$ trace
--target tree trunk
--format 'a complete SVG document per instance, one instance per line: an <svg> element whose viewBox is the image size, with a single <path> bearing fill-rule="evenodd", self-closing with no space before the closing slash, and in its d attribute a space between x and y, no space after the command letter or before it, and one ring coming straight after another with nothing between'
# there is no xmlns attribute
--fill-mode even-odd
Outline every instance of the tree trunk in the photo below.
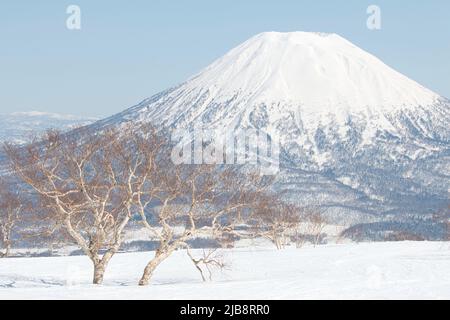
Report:
<svg viewBox="0 0 450 320"><path fill-rule="evenodd" d="M204 277L204 273L203 271L200 267L198 263L193 260L192 261L194 264L196 268L199 272L201 275L203 283L204 282L208 281L207 280L205 276Z"/></svg>
<svg viewBox="0 0 450 320"><path fill-rule="evenodd" d="M4 246L5 244L5 249L4 253L1 253L0 251L0 258L4 258L8 257L10 252L11 246L11 241L10 241L8 236L5 236L3 240Z"/></svg>
<svg viewBox="0 0 450 320"><path fill-rule="evenodd" d="M321 232L318 232L318 233L315 238L314 245L314 247L318 246L320 244Z"/></svg>
<svg viewBox="0 0 450 320"><path fill-rule="evenodd" d="M105 264L101 262L97 263L94 263L94 273L93 284L99 285L103 283L104 276L105 270Z"/></svg>
<svg viewBox="0 0 450 320"><path fill-rule="evenodd" d="M282 242L281 242L280 238L276 236L275 241L277 250L282 250L283 248Z"/></svg>
<svg viewBox="0 0 450 320"><path fill-rule="evenodd" d="M139 286L145 286L149 284L151 277L152 277L155 270L160 264L162 262L167 258L171 255L170 254L175 250L173 249L169 249L163 252L158 251L155 253L155 257L148 263L144 270L144 272L139 283Z"/></svg>
<svg viewBox="0 0 450 320"><path fill-rule="evenodd" d="M109 250L103 255L101 259L98 255L98 253L94 254L91 253L87 250L89 258L90 258L94 265L94 271L93 284L99 285L103 283L104 275L107 266L114 255L116 254L120 247L121 239L119 238L113 246L109 248Z"/></svg>
<svg viewBox="0 0 450 320"><path fill-rule="evenodd" d="M277 232L277 231L274 230L272 233L272 237L273 241L276 246L277 250L281 250L282 249L282 245L280 237Z"/></svg>
<svg viewBox="0 0 450 320"><path fill-rule="evenodd" d="M8 257L10 253L11 245L11 243L9 242L7 242L5 250L4 257Z"/></svg>
<svg viewBox="0 0 450 320"><path fill-rule="evenodd" d="M195 260L193 256L190 253L188 249L187 252L187 253L192 262L197 270L198 270L201 275L203 282L206 282L206 278L205 277L202 269L200 268L199 263L200 262L199 260Z"/></svg>

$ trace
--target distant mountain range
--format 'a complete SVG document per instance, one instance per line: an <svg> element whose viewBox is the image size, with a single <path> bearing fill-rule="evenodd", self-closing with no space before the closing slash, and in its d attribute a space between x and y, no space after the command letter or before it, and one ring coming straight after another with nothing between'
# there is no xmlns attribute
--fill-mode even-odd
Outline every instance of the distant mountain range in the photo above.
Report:
<svg viewBox="0 0 450 320"><path fill-rule="evenodd" d="M34 135L39 134L49 129L71 130L75 127L89 124L97 120L96 118L81 117L72 115L33 111L29 112L19 112L8 114L0 114L0 142L9 141L15 143L25 143L31 139Z"/></svg>

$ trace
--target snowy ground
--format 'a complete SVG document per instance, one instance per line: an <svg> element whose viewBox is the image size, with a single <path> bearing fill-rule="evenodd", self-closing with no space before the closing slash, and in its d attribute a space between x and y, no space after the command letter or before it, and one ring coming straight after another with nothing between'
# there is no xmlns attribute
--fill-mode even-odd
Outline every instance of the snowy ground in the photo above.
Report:
<svg viewBox="0 0 450 320"><path fill-rule="evenodd" d="M225 251L226 260L231 264L228 271L216 273L212 282L202 283L198 274L184 252L178 252L158 268L151 285L145 288L137 287L136 284L146 262L153 254L147 252L120 254L114 257L105 277L105 284L100 287L90 286L91 266L86 257L29 258L14 258L0 260L0 299L271 299L450 299L450 243L412 242L397 243L375 243L331 245L299 249L291 248L280 251L269 249L237 249Z"/></svg>

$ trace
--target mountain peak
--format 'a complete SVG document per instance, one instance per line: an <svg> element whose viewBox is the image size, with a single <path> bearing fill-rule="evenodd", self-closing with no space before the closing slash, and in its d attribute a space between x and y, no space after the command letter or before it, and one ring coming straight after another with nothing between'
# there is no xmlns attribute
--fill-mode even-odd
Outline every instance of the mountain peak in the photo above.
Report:
<svg viewBox="0 0 450 320"><path fill-rule="evenodd" d="M337 34L302 32L266 32L257 35L235 48L186 83L188 87L202 88L215 92L216 99L228 99L238 93L248 96L250 103L261 103L285 102L306 108L305 112L335 112L340 110L346 112L376 111L380 109L389 110L411 106L425 106L433 104L439 96L392 69L370 54L362 50Z"/></svg>
<svg viewBox="0 0 450 320"><path fill-rule="evenodd" d="M301 44L312 43L325 40L330 41L347 41L342 37L335 33L315 32L293 31L295 32L284 32L270 31L268 32L263 32L256 35L249 39L248 41L263 42L267 41L270 42L288 42L292 44Z"/></svg>
<svg viewBox="0 0 450 320"><path fill-rule="evenodd" d="M363 119L367 123L373 123L370 135L377 131L373 128L392 130L392 124L387 118L406 112L416 114L418 110L423 114L434 108L443 98L391 68L375 57L339 35L332 33L308 32L265 32L256 35L233 49L207 67L198 74L180 85L155 96L109 120L116 121L118 117L125 121L133 120L152 121L170 126L184 126L201 119L214 126L226 126L235 123L248 123L258 112L270 123L277 123L278 119L294 116L298 126L307 131L314 132L318 127L332 123L344 128L351 118Z"/></svg>
<svg viewBox="0 0 450 320"><path fill-rule="evenodd" d="M267 32L263 32L256 35L253 38L257 39L274 40L302 41L302 40L315 38L319 37L323 38L332 37L341 37L335 33L317 32L309 32L301 31L285 32L269 31Z"/></svg>

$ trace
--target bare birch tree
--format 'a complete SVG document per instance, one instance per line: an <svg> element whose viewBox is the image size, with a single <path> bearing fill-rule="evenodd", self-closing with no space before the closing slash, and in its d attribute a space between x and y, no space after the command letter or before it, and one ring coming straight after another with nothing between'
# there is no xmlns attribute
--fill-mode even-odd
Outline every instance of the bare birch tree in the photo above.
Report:
<svg viewBox="0 0 450 320"><path fill-rule="evenodd" d="M255 235L257 237L264 237L274 243L279 250L284 248L289 240L291 233L295 233L298 228L300 221L300 209L294 205L283 202L276 196L272 194L266 194L261 196L257 203L253 216L255 222L253 226Z"/></svg>
<svg viewBox="0 0 450 320"><path fill-rule="evenodd" d="M160 242L154 256L147 264L139 284L143 286L148 284L156 268L175 251L182 248L189 248L189 241L201 234L208 234L211 238L220 240L227 234L236 234L236 226L244 222L260 193L270 185L270 178L265 178L255 174L246 174L240 173L234 168L221 168L206 165L192 166L187 165L175 166L168 164L169 168L160 168L159 188L151 188L151 192L143 193L139 198L136 204L144 225L155 238ZM152 201L159 205L148 212L147 208Z"/></svg>
<svg viewBox="0 0 450 320"><path fill-rule="evenodd" d="M54 131L48 132L42 140L32 143L25 148L6 145L5 149L8 155L14 170L23 181L32 187L39 197L42 207L49 211L53 220L57 221L59 225L92 261L94 268L93 284L102 284L106 267L111 259L118 251L122 243L124 230L132 216L132 204L138 190L152 175L154 155L162 144L160 139L151 129L142 127L138 129L126 127L120 130L112 129L94 133L78 130L77 136L64 135Z"/></svg>
<svg viewBox="0 0 450 320"><path fill-rule="evenodd" d="M327 224L326 220L319 208L315 207L306 207L301 210L300 218L301 222L295 234L295 240L297 248L301 248L306 242L310 242L314 247L320 244L324 235L324 231ZM342 233L338 231L337 242L339 242L342 238Z"/></svg>
<svg viewBox="0 0 450 320"><path fill-rule="evenodd" d="M306 217L308 222L308 229L307 227L308 232L313 238L312 242L314 246L314 247L320 244L320 243L322 239L323 232L327 224L327 222L325 218L321 212L317 209L311 209L309 213L308 213Z"/></svg>
<svg viewBox="0 0 450 320"><path fill-rule="evenodd" d="M196 257L187 247L187 254L190 259L193 263L195 267L199 272L202 278L203 282L212 281L212 274L215 269L222 270L226 268L227 266L221 253L216 249L202 250L202 254L200 257Z"/></svg>
<svg viewBox="0 0 450 320"><path fill-rule="evenodd" d="M0 258L7 257L9 256L12 244L12 233L13 229L19 221L22 210L25 208L25 204L21 198L16 185L11 182L4 179L0 179L0 249L3 249L3 252L0 252Z"/></svg>
<svg viewBox="0 0 450 320"><path fill-rule="evenodd" d="M446 241L450 241L450 204L447 204L440 211L433 215L433 220L438 223L442 225L444 229L443 239Z"/></svg>

